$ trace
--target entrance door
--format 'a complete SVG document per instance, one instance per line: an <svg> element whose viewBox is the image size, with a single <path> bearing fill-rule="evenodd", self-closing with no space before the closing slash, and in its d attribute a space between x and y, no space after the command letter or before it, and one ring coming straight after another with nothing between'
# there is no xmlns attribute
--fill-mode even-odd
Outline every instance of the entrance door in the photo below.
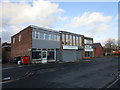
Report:
<svg viewBox="0 0 120 90"><path fill-rule="evenodd" d="M47 63L47 51L42 51L42 63Z"/></svg>

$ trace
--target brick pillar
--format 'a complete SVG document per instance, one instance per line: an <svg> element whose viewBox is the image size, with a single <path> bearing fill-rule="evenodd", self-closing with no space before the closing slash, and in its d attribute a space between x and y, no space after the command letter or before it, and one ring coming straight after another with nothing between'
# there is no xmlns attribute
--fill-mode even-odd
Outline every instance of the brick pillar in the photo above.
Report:
<svg viewBox="0 0 120 90"><path fill-rule="evenodd" d="M93 49L93 53L92 58L94 58L94 47ZM94 43L92 38L92 46L93 48L93 43Z"/></svg>
<svg viewBox="0 0 120 90"><path fill-rule="evenodd" d="M82 58L86 57L85 56L85 46L84 41L84 37L81 37L81 41L83 49L82 52Z"/></svg>
<svg viewBox="0 0 120 90"><path fill-rule="evenodd" d="M66 46L66 34L64 34L64 43Z"/></svg>
<svg viewBox="0 0 120 90"><path fill-rule="evenodd" d="M60 31L60 56L59 59L61 63L63 61L63 57L62 46L62 33Z"/></svg>
<svg viewBox="0 0 120 90"><path fill-rule="evenodd" d="M75 47L77 45L76 42L76 35L75 38Z"/></svg>
<svg viewBox="0 0 120 90"><path fill-rule="evenodd" d="M70 34L68 34L68 45L70 45Z"/></svg>

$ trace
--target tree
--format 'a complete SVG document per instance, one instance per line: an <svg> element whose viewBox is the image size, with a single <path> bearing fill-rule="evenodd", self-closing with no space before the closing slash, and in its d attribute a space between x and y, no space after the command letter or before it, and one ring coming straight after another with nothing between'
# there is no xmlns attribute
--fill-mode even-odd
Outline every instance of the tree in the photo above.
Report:
<svg viewBox="0 0 120 90"><path fill-rule="evenodd" d="M109 39L105 41L104 51L106 52L106 53L111 55L113 51L114 49L115 51L118 47L118 45L115 40L116 39L113 39L109 38Z"/></svg>

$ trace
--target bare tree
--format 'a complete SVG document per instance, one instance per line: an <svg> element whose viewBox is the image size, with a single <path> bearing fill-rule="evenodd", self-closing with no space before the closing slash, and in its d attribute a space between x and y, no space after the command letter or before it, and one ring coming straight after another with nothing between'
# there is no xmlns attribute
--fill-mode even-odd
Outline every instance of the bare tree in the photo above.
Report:
<svg viewBox="0 0 120 90"><path fill-rule="evenodd" d="M106 40L104 48L104 50L106 53L111 55L114 49L115 50L116 50L118 46L115 40L115 39L108 38L110 39Z"/></svg>

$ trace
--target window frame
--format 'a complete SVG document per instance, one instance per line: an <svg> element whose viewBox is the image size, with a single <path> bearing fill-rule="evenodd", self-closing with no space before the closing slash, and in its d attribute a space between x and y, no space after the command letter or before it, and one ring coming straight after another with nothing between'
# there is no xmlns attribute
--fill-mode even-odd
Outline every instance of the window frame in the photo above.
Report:
<svg viewBox="0 0 120 90"><path fill-rule="evenodd" d="M14 36L13 40L13 44L14 44L16 40Z"/></svg>
<svg viewBox="0 0 120 90"><path fill-rule="evenodd" d="M21 39L21 35L19 35L19 40L18 40L20 43Z"/></svg>

